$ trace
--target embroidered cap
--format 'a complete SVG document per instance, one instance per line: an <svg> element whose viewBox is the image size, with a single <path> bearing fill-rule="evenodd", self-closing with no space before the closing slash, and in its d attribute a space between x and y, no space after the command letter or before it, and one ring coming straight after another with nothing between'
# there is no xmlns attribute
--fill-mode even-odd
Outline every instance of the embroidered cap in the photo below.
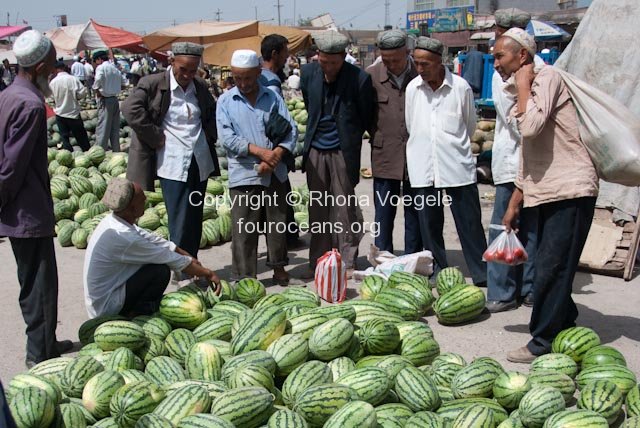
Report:
<svg viewBox="0 0 640 428"><path fill-rule="evenodd" d="M177 42L172 44L171 48L171 52L172 52L174 56L179 56L183 55L188 56L194 56L201 57L204 50L204 46L202 45L190 42Z"/></svg>
<svg viewBox="0 0 640 428"><path fill-rule="evenodd" d="M117 177L110 180L104 195L102 201L108 208L115 212L119 212L128 207L132 200L135 192L134 186L132 182L126 179Z"/></svg>
<svg viewBox="0 0 640 428"><path fill-rule="evenodd" d="M527 50L529 54L533 57L536 55L537 47L534 37L526 31L520 28L511 28L503 34L503 37L508 37L514 40Z"/></svg>
<svg viewBox="0 0 640 428"><path fill-rule="evenodd" d="M336 31L324 31L314 36L314 40L317 46L319 51L329 54L337 54L344 53L349 43L349 39L342 34Z"/></svg>
<svg viewBox="0 0 640 428"><path fill-rule="evenodd" d="M13 48L13 52L16 57L18 65L22 67L31 67L43 61L47 56L52 48L52 44L49 38L46 37L38 31L34 30L28 30L19 36L14 43Z"/></svg>
<svg viewBox="0 0 640 428"><path fill-rule="evenodd" d="M444 46L441 41L437 40L438 39L422 36L421 36L416 40L415 49L420 49L429 51L438 55L442 55L444 50Z"/></svg>
<svg viewBox="0 0 640 428"><path fill-rule="evenodd" d="M405 32L397 29L393 29L379 33L377 39L377 45L379 49L384 50L389 50L401 48L406 46L407 40L407 36Z"/></svg>

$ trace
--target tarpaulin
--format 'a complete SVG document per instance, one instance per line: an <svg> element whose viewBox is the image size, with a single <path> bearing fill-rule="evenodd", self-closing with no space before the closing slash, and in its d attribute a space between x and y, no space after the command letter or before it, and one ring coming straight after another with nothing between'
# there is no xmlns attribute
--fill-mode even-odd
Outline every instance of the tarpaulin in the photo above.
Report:
<svg viewBox="0 0 640 428"><path fill-rule="evenodd" d="M15 35L17 35L23 32L32 28L31 26L0 26L0 39L1 39Z"/></svg>
<svg viewBox="0 0 640 428"><path fill-rule="evenodd" d="M145 50L140 46L143 42L142 37L137 34L124 30L99 24L91 19L88 23L61 27L45 32L45 35L50 38L58 51L63 52L78 52L84 50L91 50L103 48L118 48L134 52L141 52Z"/></svg>
<svg viewBox="0 0 640 428"><path fill-rule="evenodd" d="M143 37L144 42L150 51L155 51L160 50L164 51L171 50L171 44L175 42L189 42L198 43L204 45L236 39L249 37L258 35L258 21L223 22L211 21L198 21L161 29Z"/></svg>

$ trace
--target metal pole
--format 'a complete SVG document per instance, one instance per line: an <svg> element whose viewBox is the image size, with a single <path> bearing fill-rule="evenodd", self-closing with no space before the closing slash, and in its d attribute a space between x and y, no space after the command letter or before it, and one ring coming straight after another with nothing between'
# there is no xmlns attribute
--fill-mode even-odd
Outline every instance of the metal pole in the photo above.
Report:
<svg viewBox="0 0 640 428"><path fill-rule="evenodd" d="M277 0L277 4L276 4L278 16L278 24L280 27L281 23L281 9L282 5L280 4L280 0Z"/></svg>
<svg viewBox="0 0 640 428"><path fill-rule="evenodd" d="M296 19L296 0L294 0L293 5L293 26L297 26Z"/></svg>

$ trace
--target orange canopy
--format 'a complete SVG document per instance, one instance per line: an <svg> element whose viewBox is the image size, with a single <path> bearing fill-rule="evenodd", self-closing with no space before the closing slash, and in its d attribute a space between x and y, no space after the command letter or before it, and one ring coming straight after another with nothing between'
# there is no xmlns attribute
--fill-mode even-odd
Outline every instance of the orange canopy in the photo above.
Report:
<svg viewBox="0 0 640 428"><path fill-rule="evenodd" d="M288 46L291 53L295 53L303 50L311 46L311 36L309 32L291 27L275 26L259 23L258 28L258 34L248 37L236 38L222 42L212 43L206 47L203 57L205 63L210 64L224 66L230 65L231 56L235 50L242 49L250 49L255 51L260 55L260 47L262 39L266 36L272 34L279 34L287 38L289 42Z"/></svg>
<svg viewBox="0 0 640 428"><path fill-rule="evenodd" d="M199 21L197 22L183 24L158 30L148 35L143 37L144 42L151 51L164 51L171 50L171 44L175 42L189 42L198 43L204 45L222 42L230 40L249 37L258 35L258 21L223 22L209 21Z"/></svg>
<svg viewBox="0 0 640 428"><path fill-rule="evenodd" d="M59 53L68 52L73 53L85 50L92 50L100 48L118 48L135 52L141 51L142 38L137 34L117 28L99 24L92 19L88 23L55 28L55 29L45 32L45 35L50 38Z"/></svg>

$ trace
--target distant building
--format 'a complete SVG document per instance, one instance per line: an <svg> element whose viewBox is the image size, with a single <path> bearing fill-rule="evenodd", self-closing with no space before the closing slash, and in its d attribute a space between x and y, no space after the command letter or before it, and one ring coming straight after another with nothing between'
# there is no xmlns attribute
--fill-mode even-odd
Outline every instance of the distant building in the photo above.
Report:
<svg viewBox="0 0 640 428"><path fill-rule="evenodd" d="M477 13L484 14L492 14L496 9L500 9L513 7L532 12L539 12L582 7L587 7L591 2L591 0L538 0L534 1L528 0L408 0L408 12L453 8L472 7Z"/></svg>

